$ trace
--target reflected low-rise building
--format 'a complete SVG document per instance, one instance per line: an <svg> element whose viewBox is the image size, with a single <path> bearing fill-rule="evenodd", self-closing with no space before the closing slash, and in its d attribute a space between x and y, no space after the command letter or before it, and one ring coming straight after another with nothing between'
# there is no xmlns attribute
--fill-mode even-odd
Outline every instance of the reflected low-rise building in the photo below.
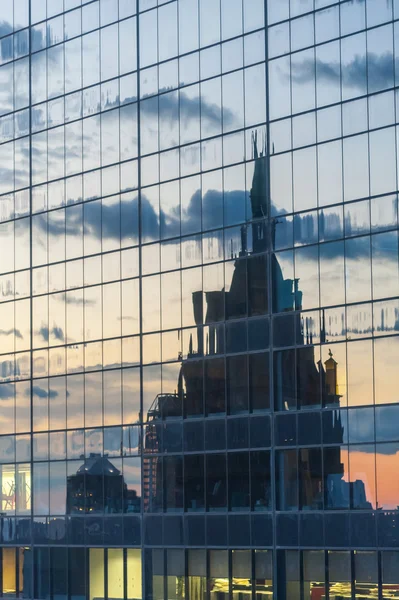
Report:
<svg viewBox="0 0 399 600"><path fill-rule="evenodd" d="M399 6L392 0L9 0L0 2L0 597L36 600L380 600L399 597L399 408L397 368L399 356L398 97Z"/></svg>

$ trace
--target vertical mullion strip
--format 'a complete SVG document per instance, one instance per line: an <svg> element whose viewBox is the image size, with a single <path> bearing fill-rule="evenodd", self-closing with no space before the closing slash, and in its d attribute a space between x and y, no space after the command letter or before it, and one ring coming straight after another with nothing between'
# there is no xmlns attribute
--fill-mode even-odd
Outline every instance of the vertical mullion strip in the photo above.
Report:
<svg viewBox="0 0 399 600"><path fill-rule="evenodd" d="M141 118L140 111L141 107L140 70L140 42L139 7L138 5L136 16L136 49L137 63L136 67L137 87L137 162L138 189L137 191L138 197L138 233L139 255L139 344L140 366L140 389L139 400L140 404L139 415L141 415L141 421L140 425L141 431L141 439L144 440L143 411L143 353L142 330L142 251L141 253L142 231L141 180ZM145 570L146 558L144 554L144 528L143 505L143 497L141 503L141 537L140 541L141 559L142 583L142 597L147 598ZM141 471L141 480L143 475L143 444L142 442L140 459Z"/></svg>
<svg viewBox="0 0 399 600"><path fill-rule="evenodd" d="M31 496L30 517L32 522L31 533L31 553L33 553L33 517L34 495L33 450L33 438L32 434L33 426L33 383L32 379L33 375L33 244L32 189L33 182L32 167L32 72L32 11L30 0L28 8L29 14L29 60L28 75L29 79L28 86L29 118L29 210L30 232L29 250L30 254L29 260L30 298L30 431L29 435L30 439L30 455L31 485ZM32 591L35 582L32 580ZM34 571L32 569L32 577Z"/></svg>
<svg viewBox="0 0 399 600"><path fill-rule="evenodd" d="M104 580L104 596L105 600L108 600L108 548L104 548L103 550Z"/></svg>
<svg viewBox="0 0 399 600"><path fill-rule="evenodd" d="M3 549L4 548L0 547L0 597L4 596L3 595Z"/></svg>
<svg viewBox="0 0 399 600"><path fill-rule="evenodd" d="M265 73L266 95L266 142L264 151L266 155L265 167L266 171L265 191L268 211L267 216L268 245L266 249L268 260L268 306L270 317L270 338L272 341L273 322L272 318L273 308L273 275L272 271L273 265L271 258L273 250L273 235L274 223L271 217L271 197L270 174L270 134L269 87L269 79L268 32L268 5L267 0L264 0L264 19L265 41ZM271 481L276 482L276 477L275 447L273 419L274 411L273 374L273 348L269 345L269 392L271 415L271 440L270 461ZM276 599L279 593L278 586L277 554L276 535L276 507L274 501L272 507L272 567L273 595Z"/></svg>
<svg viewBox="0 0 399 600"><path fill-rule="evenodd" d="M378 584L377 582L378 588L378 600L383 600L383 582L382 577L383 559L382 552L377 551L377 576Z"/></svg>
<svg viewBox="0 0 399 600"><path fill-rule="evenodd" d="M127 547L122 549L123 555L123 596L126 600L128 597L128 582L127 584L128 579L127 560L127 555L128 551Z"/></svg>

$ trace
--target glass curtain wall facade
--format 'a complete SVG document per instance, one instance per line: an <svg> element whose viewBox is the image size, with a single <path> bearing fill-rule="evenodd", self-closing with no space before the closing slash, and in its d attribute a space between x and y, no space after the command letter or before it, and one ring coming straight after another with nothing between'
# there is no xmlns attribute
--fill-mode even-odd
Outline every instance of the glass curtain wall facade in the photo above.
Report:
<svg viewBox="0 0 399 600"><path fill-rule="evenodd" d="M399 353L398 185L399 57L399 2L390 0L2 0L0 10L0 597L61 600L261 600L387 599L399 596L399 406L397 367Z"/></svg>

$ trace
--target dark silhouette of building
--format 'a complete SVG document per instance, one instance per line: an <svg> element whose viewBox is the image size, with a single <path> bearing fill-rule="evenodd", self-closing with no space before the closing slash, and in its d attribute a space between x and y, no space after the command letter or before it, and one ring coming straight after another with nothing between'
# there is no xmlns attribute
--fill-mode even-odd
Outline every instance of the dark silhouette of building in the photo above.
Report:
<svg viewBox="0 0 399 600"><path fill-rule="evenodd" d="M121 471L115 467L107 457L92 453L84 462L74 474L67 477L67 514L104 513L109 514L127 512L136 512L140 510L140 501L135 490L128 490Z"/></svg>
<svg viewBox="0 0 399 600"><path fill-rule="evenodd" d="M224 319L247 317L249 303L255 314L264 312L268 302L268 271L264 253L273 247L274 230L278 223L273 222L270 234L267 225L268 203L265 191L267 172L266 152L258 150L257 137L253 135L254 173L250 195L251 221L241 227L241 249L234 259L234 270L229 290L197 291L192 295L193 312L197 330L196 344L191 337L188 356L182 361L175 393L158 394L147 414L148 423L144 440L145 457L143 464L144 510L162 510L163 495L161 458L149 456L161 451L162 421L170 417L179 417L183 412L186 416L219 414L226 410L224 395L226 374L223 360L207 360L225 351L225 334L219 323ZM344 437L344 429L341 418L338 373L339 366L330 350L328 359L324 362L316 359L312 320L301 317L302 297L299 279L285 278L276 253L271 251L271 266L272 288L276 296L271 302L286 306L287 318L279 319L279 334L282 339L290 336L289 329L295 328L297 349L274 353L274 400L276 409L285 412L299 404L303 410L320 409L322 405L331 408L323 416L324 439L335 445L329 453L324 493L329 508L348 507L351 501L364 508L371 507L366 498L364 482L344 482L345 469L340 455ZM301 506L315 508L323 507L323 472L320 454L304 450L300 454L301 486ZM295 474L297 469L295 454L286 456L285 472ZM230 384L240 390L241 371L230 374ZM180 486L180 473L171 474L177 491ZM320 340L325 341L324 326L322 322ZM296 484L293 479L291 492L295 494ZM208 332L204 345L203 328ZM223 483L215 481L215 490ZM286 490L287 499L291 493ZM258 373L259 379L265 374ZM251 250L248 240L250 236Z"/></svg>

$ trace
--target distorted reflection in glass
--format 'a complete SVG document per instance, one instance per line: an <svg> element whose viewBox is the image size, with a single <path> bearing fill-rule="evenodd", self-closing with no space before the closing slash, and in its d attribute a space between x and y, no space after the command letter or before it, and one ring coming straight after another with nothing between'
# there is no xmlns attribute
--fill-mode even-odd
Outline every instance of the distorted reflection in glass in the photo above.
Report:
<svg viewBox="0 0 399 600"><path fill-rule="evenodd" d="M215 600L216 596L222 600L228 600L230 586L228 562L228 550L211 550L209 554L209 576L210 596L211 600Z"/></svg>
<svg viewBox="0 0 399 600"><path fill-rule="evenodd" d="M280 550L278 556L278 564L282 574L281 583L282 592L286 595L284 596L293 600L299 600L301 596L300 558L300 554L299 551L293 550Z"/></svg>
<svg viewBox="0 0 399 600"><path fill-rule="evenodd" d="M304 571L303 576L304 598L307 600L311 600L316 593L324 594L325 590L325 562L324 551L316 551L311 550L307 551L303 551L303 565Z"/></svg>
<svg viewBox="0 0 399 600"><path fill-rule="evenodd" d="M206 592L207 579L206 578L207 571L206 566L206 550L190 549L188 552L187 564L188 562L188 589L189 597L193 600L202 600Z"/></svg>
<svg viewBox="0 0 399 600"><path fill-rule="evenodd" d="M381 553L382 559L382 597L384 600L388 598L397 587L398 582L399 554L397 551L385 551Z"/></svg>
<svg viewBox="0 0 399 600"><path fill-rule="evenodd" d="M349 551L328 551L329 588L330 597L333 597L341 593L345 594L347 597L351 597L352 579L351 574L351 555Z"/></svg>
<svg viewBox="0 0 399 600"><path fill-rule="evenodd" d="M399 338L395 337L376 339L374 342L374 362L375 384L375 400L376 404L393 403L398 401L395 393L395 387L393 383L395 377L396 363L395 357L397 356Z"/></svg>

